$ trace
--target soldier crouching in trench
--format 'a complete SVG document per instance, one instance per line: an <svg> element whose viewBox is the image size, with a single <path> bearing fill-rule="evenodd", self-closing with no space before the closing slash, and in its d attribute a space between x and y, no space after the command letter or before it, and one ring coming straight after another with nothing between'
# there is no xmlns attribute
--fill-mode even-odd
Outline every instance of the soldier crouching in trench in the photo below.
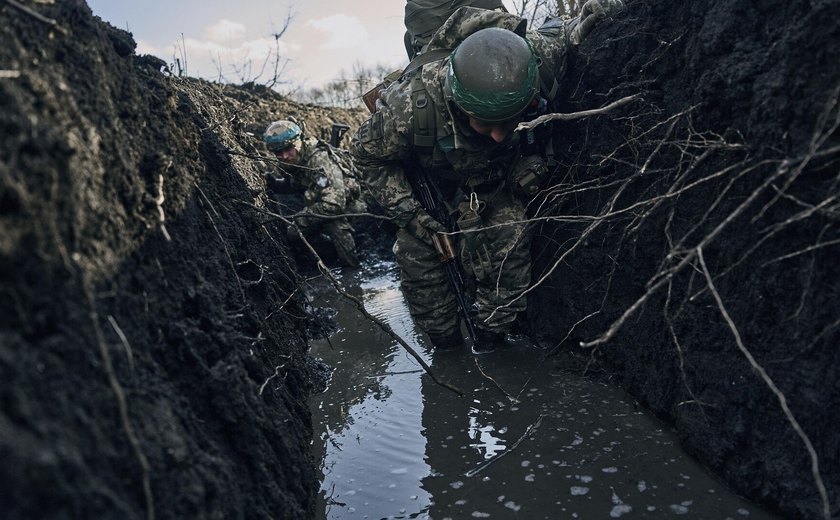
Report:
<svg viewBox="0 0 840 520"><path fill-rule="evenodd" d="M296 226L309 238L320 238L315 242L332 244L339 264L343 266L356 267L359 263L353 228L347 218L340 215L365 212L366 207L360 198L360 188L349 167L341 164L338 151L329 144L313 137L305 136L301 125L293 121L283 120L272 122L267 128L263 137L267 149L275 155L280 162L280 169L287 174L287 186L279 187L277 191L302 192L306 206L304 210L294 218L294 225L288 229L287 236L290 240L299 240Z"/></svg>
<svg viewBox="0 0 840 520"><path fill-rule="evenodd" d="M514 130L520 122L531 120L550 109L568 56L595 23L623 8L622 0L588 0L580 17L571 20L551 19L536 31L526 31L527 21L504 11L464 7L457 9L431 37L400 77L381 92L371 116L357 131L350 148L363 182L399 229L393 250L401 269L401 285L414 321L429 337L436 351L462 347L461 316L472 320L474 331L473 352L480 353L504 346L518 314L526 310L526 299L518 297L529 287L531 276L531 231L526 222L526 206L548 174L549 136ZM464 269L474 282L474 302L470 309L459 314L459 303L435 247L447 231L444 223L431 215L424 197L418 197L417 180L427 179L433 193L446 209L446 216L457 222L459 258Z"/></svg>

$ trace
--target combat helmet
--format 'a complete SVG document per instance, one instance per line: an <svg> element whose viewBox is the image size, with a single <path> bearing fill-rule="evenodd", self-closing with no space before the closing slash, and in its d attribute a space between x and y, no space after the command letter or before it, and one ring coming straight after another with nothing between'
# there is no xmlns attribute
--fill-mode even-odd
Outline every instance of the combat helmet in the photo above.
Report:
<svg viewBox="0 0 840 520"><path fill-rule="evenodd" d="M510 120L521 114L529 105L539 91L538 60L529 42L512 31L499 28L484 28L468 36L450 55L445 85L445 96L468 116L487 122L500 122Z"/></svg>
<svg viewBox="0 0 840 520"><path fill-rule="evenodd" d="M269 151L274 152L279 152L288 148L294 146L300 151L300 147L302 142L302 129L296 122L288 120L279 120L271 123L264 132L263 139Z"/></svg>

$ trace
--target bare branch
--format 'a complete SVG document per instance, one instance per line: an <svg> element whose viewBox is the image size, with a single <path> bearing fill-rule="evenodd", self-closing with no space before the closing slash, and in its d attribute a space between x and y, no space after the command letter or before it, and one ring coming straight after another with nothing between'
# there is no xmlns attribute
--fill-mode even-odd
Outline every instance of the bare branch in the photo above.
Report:
<svg viewBox="0 0 840 520"><path fill-rule="evenodd" d="M432 379L437 384L452 391L462 397L465 395L463 391L447 382L441 380L432 372L431 368L413 348L385 322L369 313L365 307L363 302L343 289L338 281L320 257L317 252L301 231L297 229L298 236L313 257L319 270L331 284L340 295L352 302L360 313L401 345L421 366ZM290 226L294 225L292 221L281 215L275 215ZM258 211L263 209L239 200L238 202Z"/></svg>
<svg viewBox="0 0 840 520"><path fill-rule="evenodd" d="M546 415L545 414L541 414L534 423L530 425L519 439L512 444L510 448L497 454L479 465L475 468L464 473L464 477L473 477L504 456L515 450L521 443L524 440L532 434L540 426L543 419Z"/></svg>
<svg viewBox="0 0 840 520"><path fill-rule="evenodd" d="M531 129L547 122L559 120L566 121L589 117L604 114L624 105L641 98L640 94L633 95L624 97L601 108L569 113L551 113L542 115L531 121L519 123L515 131Z"/></svg>

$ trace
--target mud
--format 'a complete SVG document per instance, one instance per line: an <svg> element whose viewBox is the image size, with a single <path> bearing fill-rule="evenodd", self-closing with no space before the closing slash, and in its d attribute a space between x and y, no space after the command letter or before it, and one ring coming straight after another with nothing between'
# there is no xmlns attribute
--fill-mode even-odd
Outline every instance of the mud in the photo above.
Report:
<svg viewBox="0 0 840 520"><path fill-rule="evenodd" d="M545 224L535 249L538 261L536 276L552 272L533 295L528 322L544 341L587 360L592 354L624 387L658 415L674 423L685 447L742 493L791 518L820 518L826 515L808 450L767 381L774 383L814 449L832 517L837 516L840 497L840 440L835 431L840 419L838 300L840 285L837 205L832 202L840 181L837 151L818 154L840 144L837 101L840 82L840 28L833 21L840 10L838 2L751 2L726 0L688 3L657 1L632 2L620 19L584 45L582 59L573 62L566 112L594 108L628 95L641 94L641 100L611 116L562 125L561 159L568 165L547 201L553 215L592 215L594 220ZM766 373L766 380L747 361L709 288L696 252L698 245L717 291L742 343ZM609 341L587 349L577 345L600 337L629 307L646 297Z"/></svg>
<svg viewBox="0 0 840 520"><path fill-rule="evenodd" d="M96 20L82 1L38 5L57 25L46 24L5 3L0 8L0 68L19 71L19 77L0 79L0 376L1 517L7 518L299 518L311 515L317 481L308 448L312 422L304 401L310 388L305 305L294 259L289 256L276 222L252 208L266 208L263 174L274 166L254 158L263 152L258 137L268 121L294 113L307 121L310 131L329 132L330 116L356 122L354 113L297 106L258 86L233 88L162 74L159 59L134 56L131 36Z"/></svg>

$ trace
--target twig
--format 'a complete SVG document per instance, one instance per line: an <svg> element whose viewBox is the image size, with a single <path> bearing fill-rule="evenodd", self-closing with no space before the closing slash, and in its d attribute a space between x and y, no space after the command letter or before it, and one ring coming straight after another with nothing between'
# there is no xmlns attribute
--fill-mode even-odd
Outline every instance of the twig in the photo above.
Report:
<svg viewBox="0 0 840 520"><path fill-rule="evenodd" d="M205 214L207 215L210 222L222 244L230 266L237 283L243 302L247 302L247 298L243 287L242 282L236 269L235 264L228 248L227 244L219 230L212 216L208 210L205 210ZM218 216L220 216L196 182L194 185L199 191L210 208Z"/></svg>
<svg viewBox="0 0 840 520"><path fill-rule="evenodd" d="M475 364L479 371L482 375L484 377L494 384L508 399L512 403L517 403L520 401L514 397L510 394L492 377L485 373L480 364L478 357L475 357L474 360Z"/></svg>
<svg viewBox="0 0 840 520"><path fill-rule="evenodd" d="M262 395L265 388L270 381L279 375L279 373L280 369L285 367L285 364L278 366L275 367L275 371L273 375L269 376L260 387L258 394L258 395Z"/></svg>
<svg viewBox="0 0 840 520"><path fill-rule="evenodd" d="M332 215L313 213L306 211L301 211L286 217L292 219L299 217L304 217L325 220L336 220L346 218L350 218L365 217L379 220L392 221L392 218L384 215L379 215L365 212L359 213L341 213ZM272 214L268 209L264 212L270 216L274 217L274 219L278 219L277 214Z"/></svg>
<svg viewBox="0 0 840 520"><path fill-rule="evenodd" d="M249 202L237 199L234 202L246 205L259 212L268 216L272 217L272 219L266 219L266 222L274 220L278 220L286 222L299 216L310 217L317 219L328 220L335 220L343 218L350 218L363 217L381 220L392 221L391 217L369 213L343 213L332 215L321 214L302 211L289 215L282 215L271 211L265 208L258 207Z"/></svg>
<svg viewBox="0 0 840 520"><path fill-rule="evenodd" d="M117 334L121 341L125 349L128 360L129 367L130 371L134 372L134 366L133 355L131 347L126 336L123 332L114 318L110 315L108 315L107 318L112 327Z"/></svg>
<svg viewBox="0 0 840 520"><path fill-rule="evenodd" d="M557 120L566 121L604 114L614 109L641 98L641 94L635 94L620 99L600 108L570 113L551 113L542 115L531 121L519 123L515 131L531 129L544 123Z"/></svg>
<svg viewBox="0 0 840 520"><path fill-rule="evenodd" d="M778 399L784 414L794 430L801 439L810 457L812 474L822 502L823 515L826 520L830 520L831 514L829 501L826 489L819 470L819 463L817 454L809 438L801 427L788 406L786 397L775 384L762 366L758 363L749 350L745 347L740 334L734 322L727 311L714 283L704 260L702 248L698 247L696 251L699 262L711 292L723 317L730 329L739 349L747 359L752 368L756 371L771 391Z"/></svg>
<svg viewBox="0 0 840 520"><path fill-rule="evenodd" d="M424 369L429 376L438 384L453 391L460 396L464 397L464 392L458 388L448 383L437 378L429 366L415 350L409 346L403 338L394 332L392 328L386 323L370 314L365 308L363 302L340 287L339 282L329 270L320 257L301 231L297 230L299 237L316 260L319 269L333 286L336 291L349 300L357 307L357 310L400 344Z"/></svg>
<svg viewBox="0 0 840 520"><path fill-rule="evenodd" d="M146 520L155 520L154 503L150 482L150 466L148 460L141 449L139 441L132 428L128 413L128 407L125 394L116 376L108 349L100 325L92 290L86 272L79 266L81 281L88 305L89 316L92 322L104 368L110 385L117 401L121 423L124 431L131 445L142 470L142 480L144 493L146 501Z"/></svg>
<svg viewBox="0 0 840 520"><path fill-rule="evenodd" d="M396 341L419 363L434 382L450 390L463 397L464 393L461 389L437 378L429 366L413 348L386 323L369 313L366 309L363 302L343 289L338 281L330 271L317 252L301 231L297 229L298 236L314 258L319 271L324 275L338 293L353 303L359 312L366 318L375 324L383 331ZM293 223L282 215L274 214L290 227ZM259 211L263 209L242 201L237 201Z"/></svg>
<svg viewBox="0 0 840 520"><path fill-rule="evenodd" d="M59 26L56 20L45 16L15 0L6 0L7 3L13 7L30 16L41 22L51 26L55 28L66 35L68 30L63 27Z"/></svg>
<svg viewBox="0 0 840 520"><path fill-rule="evenodd" d="M160 228L165 238L169 243L171 241L171 237L168 232L165 226L165 215L163 207L163 204L165 200L163 187L164 183L164 178L162 174L158 176L158 186L157 184L158 192L155 202L159 213ZM171 159L167 168L167 171L172 163Z"/></svg>
<svg viewBox="0 0 840 520"><path fill-rule="evenodd" d="M464 477L473 477L504 456L515 450L522 441L529 436L540 426L542 421L546 414L541 414L535 422L529 426L520 438L508 449L495 455L475 468L464 473Z"/></svg>
<svg viewBox="0 0 840 520"><path fill-rule="evenodd" d="M536 374L537 370L539 370L547 358L552 356L566 340L570 337L572 333L578 325L593 316L600 313L600 310L593 312L577 321L569 330L564 338L542 356L542 358L532 372L518 393L516 397L517 400L529 385L531 381ZM588 369L589 364L588 362L587 367Z"/></svg>
<svg viewBox="0 0 840 520"><path fill-rule="evenodd" d="M7 79L15 79L20 77L22 73L18 70L0 70L0 78Z"/></svg>
<svg viewBox="0 0 840 520"><path fill-rule="evenodd" d="M690 253L686 254L678 264L663 273L658 273L654 277L662 276L655 284L650 285L646 292L639 298L617 319L612 323L606 332L594 340L581 343L581 347L594 347L600 344L605 343L614 337L626 321L655 293L692 262L697 249L693 249ZM700 242L697 247L701 248L709 244L754 202L764 190L778 178L790 172L790 161L784 161L774 174L767 177L764 183L760 186L730 214L705 237Z"/></svg>
<svg viewBox="0 0 840 520"><path fill-rule="evenodd" d="M836 239L828 241L815 244L801 250L781 256L763 263L761 267L765 267L771 264L775 263L797 256L819 249L823 247L827 247L835 245L840 244L840 239Z"/></svg>
<svg viewBox="0 0 840 520"><path fill-rule="evenodd" d="M663 313L665 319L678 355L679 367L683 385L691 398L691 401L683 401L677 406L690 402L695 403L702 408L699 409L708 423L708 420L702 407L708 405L698 398L694 393L688 382L688 378L685 369L685 357L680 343L675 330L673 322L669 314L669 310L672 294L672 281L669 281L665 306Z"/></svg>

